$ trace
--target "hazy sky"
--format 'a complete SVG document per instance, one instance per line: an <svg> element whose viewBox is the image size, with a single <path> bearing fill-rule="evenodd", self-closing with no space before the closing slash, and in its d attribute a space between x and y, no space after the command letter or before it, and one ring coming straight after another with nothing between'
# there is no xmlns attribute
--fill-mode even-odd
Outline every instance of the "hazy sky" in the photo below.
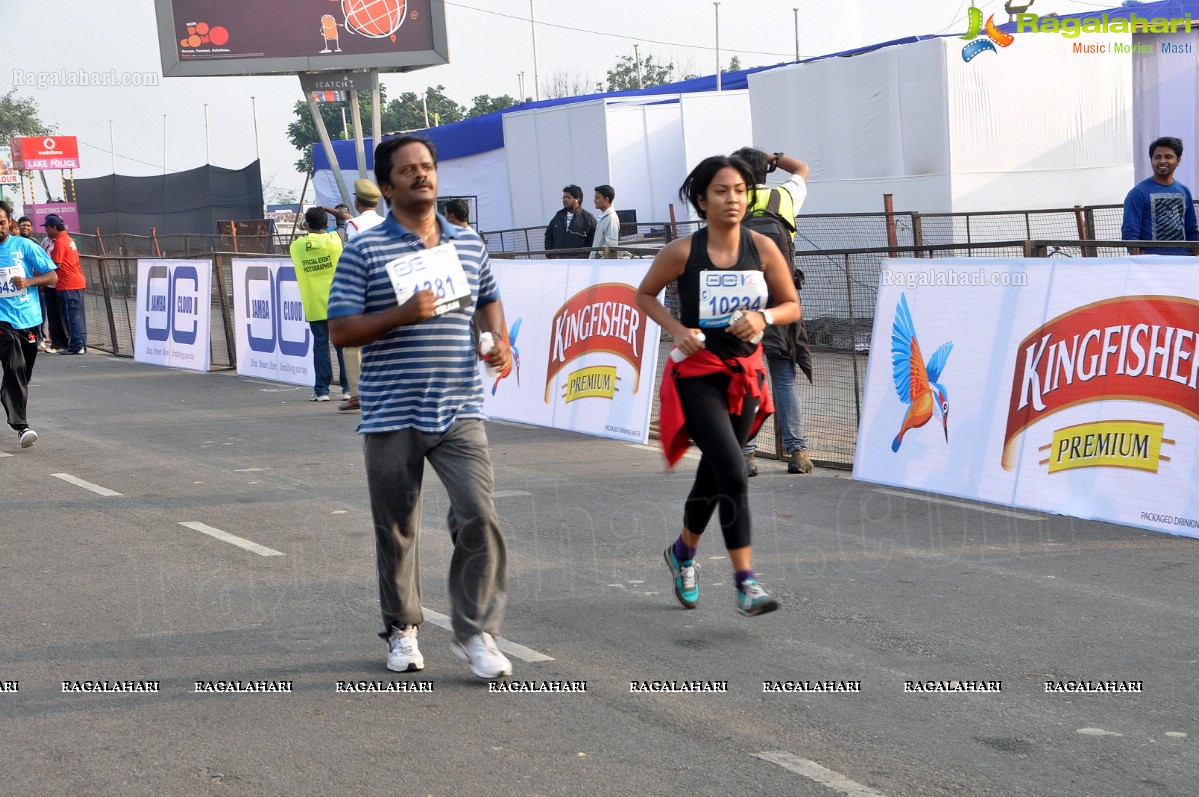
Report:
<svg viewBox="0 0 1199 797"><path fill-rule="evenodd" d="M44 122L80 139L82 166L75 177L91 177L112 173L114 148L117 173L133 175L160 174L164 167L164 115L166 168L175 172L206 163L205 104L212 164L240 169L256 157L251 96L255 97L264 184L298 191L304 179L291 166L299 155L284 136L296 100L302 98L297 77L162 78L153 0L60 0L55 6L52 35L33 6L7 6L2 92L40 72L83 70L148 73L159 85L95 88L18 86L18 94L36 99ZM601 81L620 55L632 55L634 43L658 62L676 62L699 74L715 72L715 8L708 0L609 0L592 3L534 0L539 70L543 83L556 72ZM917 34L964 31L966 0L724 0L719 7L721 62L737 53L744 67L792 61L795 50L795 7L799 7L799 52L806 57ZM446 0L451 64L382 78L392 97L442 83L449 97L466 106L476 94L518 94L518 72L525 72L526 94L533 95L533 60L529 0ZM1072 0L1039 0L1034 11L1070 13L1097 9L1105 4ZM1006 21L1001 0L978 3L984 10ZM50 175L52 187L60 182L57 172Z"/></svg>

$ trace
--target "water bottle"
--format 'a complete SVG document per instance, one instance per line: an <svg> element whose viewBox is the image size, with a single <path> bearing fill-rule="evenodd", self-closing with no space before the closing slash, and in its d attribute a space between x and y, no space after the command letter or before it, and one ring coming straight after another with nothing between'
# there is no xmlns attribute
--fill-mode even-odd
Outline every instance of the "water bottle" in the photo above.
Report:
<svg viewBox="0 0 1199 797"><path fill-rule="evenodd" d="M670 357L675 363L680 362L688 356L680 349L676 347L670 351ZM694 335L694 336L697 341L702 344L706 341L705 335L701 332Z"/></svg>
<svg viewBox="0 0 1199 797"><path fill-rule="evenodd" d="M737 310L731 315L729 325L730 327L734 325L744 317L743 311ZM764 335L764 331L758 333L748 341L752 344L756 344L760 343Z"/></svg>
<svg viewBox="0 0 1199 797"><path fill-rule="evenodd" d="M482 358L484 358L494 350L495 346L495 342L492 333L488 332L482 332L479 338L479 351ZM497 378L502 369L494 367L489 364L485 364L488 375L492 378Z"/></svg>

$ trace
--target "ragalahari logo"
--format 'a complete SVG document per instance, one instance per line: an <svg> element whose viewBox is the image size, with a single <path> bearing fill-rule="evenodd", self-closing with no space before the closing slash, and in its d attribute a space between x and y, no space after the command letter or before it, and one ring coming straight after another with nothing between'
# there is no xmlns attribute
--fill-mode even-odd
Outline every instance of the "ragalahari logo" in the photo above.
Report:
<svg viewBox="0 0 1199 797"><path fill-rule="evenodd" d="M904 436L910 430L924 426L934 416L934 411L940 416L946 440L948 443L948 401L946 389L939 381L953 346L951 341L940 345L926 364L917 340L914 323L905 297L903 293L897 306L892 335L892 357L894 385L900 400L909 406L898 433L891 446L893 452L898 452Z"/></svg>
<svg viewBox="0 0 1199 797"><path fill-rule="evenodd" d="M968 17L968 32L960 39L970 42L962 48L962 57L965 62L969 62L983 52L997 52L996 45L1000 47L1008 47L1014 42L1014 36L1002 31L995 25L993 15L988 17L984 26L982 10L972 5L969 10ZM986 38L978 39L980 32L985 33Z"/></svg>

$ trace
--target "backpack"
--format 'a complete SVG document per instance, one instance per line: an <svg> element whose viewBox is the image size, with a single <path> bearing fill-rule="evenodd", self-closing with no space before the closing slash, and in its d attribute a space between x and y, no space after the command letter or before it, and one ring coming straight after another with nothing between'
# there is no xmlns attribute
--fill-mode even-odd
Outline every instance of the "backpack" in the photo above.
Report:
<svg viewBox="0 0 1199 797"><path fill-rule="evenodd" d="M742 220L742 225L773 240L789 264L796 289L801 290L805 279L803 272L795 266L793 235L795 224L781 214L781 197L778 189L771 189L767 206L749 212ZM809 340L804 322L800 321L783 327L775 326L768 327L763 342L763 346L768 356L795 361L811 382L813 377Z"/></svg>
<svg viewBox="0 0 1199 797"><path fill-rule="evenodd" d="M781 198L779 189L771 189L767 206L752 210L743 218L742 225L746 228L764 235L774 241L790 267L797 290L802 287L803 275L795 266L793 235L796 229L793 220L787 219L780 214L781 206Z"/></svg>

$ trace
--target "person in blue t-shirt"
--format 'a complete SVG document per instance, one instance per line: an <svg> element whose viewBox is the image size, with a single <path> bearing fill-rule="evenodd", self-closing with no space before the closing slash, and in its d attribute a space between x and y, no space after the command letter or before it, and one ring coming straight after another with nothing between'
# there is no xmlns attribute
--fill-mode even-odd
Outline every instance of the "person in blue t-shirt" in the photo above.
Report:
<svg viewBox="0 0 1199 797"><path fill-rule="evenodd" d="M29 383L38 349L38 330L43 322L38 287L51 287L57 283L56 267L43 248L31 240L10 234L12 222L12 207L0 201L0 371L2 375L0 386L0 401L6 413L8 423L17 433L22 448L28 448L36 442L38 434L27 425L26 416Z"/></svg>
<svg viewBox="0 0 1199 797"><path fill-rule="evenodd" d="M1191 193L1187 187L1172 177L1182 158L1183 145L1180 139L1173 137L1160 137L1149 146L1153 175L1134 186L1125 199L1121 232L1123 240L1199 241L1199 226ZM1130 254L1188 255L1195 253L1196 249L1172 248L1147 248L1129 247Z"/></svg>

